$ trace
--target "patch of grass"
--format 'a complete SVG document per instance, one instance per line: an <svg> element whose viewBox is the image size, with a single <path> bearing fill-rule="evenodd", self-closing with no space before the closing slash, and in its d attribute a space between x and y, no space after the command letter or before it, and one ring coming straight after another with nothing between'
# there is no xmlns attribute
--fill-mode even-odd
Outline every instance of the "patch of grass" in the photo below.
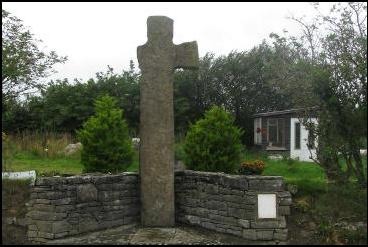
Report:
<svg viewBox="0 0 368 247"><path fill-rule="evenodd" d="M127 172L139 172L139 153L137 152L135 152L133 158L133 163L128 167Z"/></svg>
<svg viewBox="0 0 368 247"><path fill-rule="evenodd" d="M67 133L41 132L26 132L10 135L3 134L3 138L2 142L3 146L2 152L3 156L2 161L2 165L3 171L23 171L36 170L38 176L43 175L43 176L64 175L77 175L83 173L84 166L80 163L80 152L77 152L71 155L64 155L63 150L68 144L76 142L73 136ZM138 152L134 156L133 162L127 171L138 171L139 163Z"/></svg>
<svg viewBox="0 0 368 247"><path fill-rule="evenodd" d="M53 159L47 158L41 158L29 153L20 153L15 156L11 168L7 169L10 171L23 171L36 170L37 175L42 175L50 174L48 175L54 174L52 175L61 174L81 174L84 166L80 163L80 159L74 157L54 158Z"/></svg>
<svg viewBox="0 0 368 247"><path fill-rule="evenodd" d="M285 182L289 184L293 184L297 185L298 189L300 195L306 194L310 195L311 194L318 193L326 191L327 181L325 176L324 171L320 166L312 162L307 162L295 160L288 159L274 160L269 159L266 154L262 152L258 153L254 152L245 152L242 160L249 161L259 159L264 161L266 165L262 175L273 176L283 176Z"/></svg>
<svg viewBox="0 0 368 247"><path fill-rule="evenodd" d="M67 156L56 158L45 158L37 156L30 152L20 152L15 155L12 161L11 166L8 166L7 171L24 171L35 170L38 176L43 176L66 175L64 174L73 175L77 175L83 173L84 166L80 163L80 155L81 154L77 153L72 156ZM139 169L139 156L136 151L133 161L132 165L128 167L127 171L133 171L137 172Z"/></svg>

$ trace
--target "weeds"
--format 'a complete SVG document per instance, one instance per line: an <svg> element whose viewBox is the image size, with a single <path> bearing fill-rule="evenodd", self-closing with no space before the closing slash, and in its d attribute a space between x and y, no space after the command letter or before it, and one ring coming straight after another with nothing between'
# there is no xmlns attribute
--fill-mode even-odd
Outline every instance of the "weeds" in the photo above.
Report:
<svg viewBox="0 0 368 247"><path fill-rule="evenodd" d="M36 157L49 158L56 158L64 156L63 149L69 144L74 142L75 138L69 133L44 132L36 131L32 132L28 131L23 132L14 134L9 136L9 141L14 146L16 151L21 152L26 152Z"/></svg>

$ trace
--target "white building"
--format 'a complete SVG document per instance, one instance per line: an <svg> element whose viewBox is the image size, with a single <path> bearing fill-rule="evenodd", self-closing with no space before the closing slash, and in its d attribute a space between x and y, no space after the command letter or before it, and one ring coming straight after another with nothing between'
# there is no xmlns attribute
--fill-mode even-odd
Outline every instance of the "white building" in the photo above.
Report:
<svg viewBox="0 0 368 247"><path fill-rule="evenodd" d="M253 115L254 119L254 143L256 147L271 154L279 154L303 161L308 161L312 162L311 155L315 158L315 148L309 150L307 144L310 143L314 148L317 144L316 141L303 124L304 120L306 120L310 123L317 124L317 119L310 110L308 113L308 118L304 118L306 111L303 109L290 109L290 110L267 112Z"/></svg>

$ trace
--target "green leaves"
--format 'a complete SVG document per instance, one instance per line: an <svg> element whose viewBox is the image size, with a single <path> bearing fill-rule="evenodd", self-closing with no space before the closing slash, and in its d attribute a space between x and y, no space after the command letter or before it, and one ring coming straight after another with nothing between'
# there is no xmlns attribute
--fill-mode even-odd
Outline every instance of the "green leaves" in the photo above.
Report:
<svg viewBox="0 0 368 247"><path fill-rule="evenodd" d="M8 100L11 98L15 98L30 90L42 88L42 84L39 79L48 76L52 71L52 65L59 63L64 63L67 58L65 57L60 57L53 51L47 53L39 49L39 44L41 41L34 38L33 34L24 26L21 20L13 16L11 16L9 12L2 10L2 83L4 100Z"/></svg>
<svg viewBox="0 0 368 247"><path fill-rule="evenodd" d="M77 132L78 137L83 145L81 156L81 162L85 167L85 171L90 172L100 171L101 172L113 172L126 171L133 159L133 150L131 140L129 134L128 127L123 117L123 111L117 107L117 101L112 97L105 95L96 100L95 105L95 115L92 116L83 124L83 128Z"/></svg>
<svg viewBox="0 0 368 247"><path fill-rule="evenodd" d="M240 156L242 148L240 138L242 131L234 125L234 118L222 108L215 106L206 112L204 117L191 126L186 136L184 145L185 159L186 166L190 169L204 171L224 172L229 173L234 172L240 161Z"/></svg>

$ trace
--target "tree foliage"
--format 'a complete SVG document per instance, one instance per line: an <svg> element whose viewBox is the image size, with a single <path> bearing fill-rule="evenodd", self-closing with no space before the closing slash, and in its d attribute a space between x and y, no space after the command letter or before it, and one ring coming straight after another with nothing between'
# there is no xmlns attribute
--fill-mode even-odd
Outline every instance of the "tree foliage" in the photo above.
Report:
<svg viewBox="0 0 368 247"><path fill-rule="evenodd" d="M130 135L129 137L128 127L123 117L123 111L117 107L117 102L111 96L104 96L95 101L95 114L84 123L82 129L78 131L78 137L83 145L83 148L81 154L81 162L84 166L86 172L93 172L97 171L102 172L114 172L125 171L132 162L133 154L133 150Z"/></svg>
<svg viewBox="0 0 368 247"><path fill-rule="evenodd" d="M202 117L205 111L209 109L212 105L218 105L223 107L235 116L235 123L245 130L242 141L249 146L253 144L253 122L252 115L261 111L282 110L291 107L291 103L288 96L276 86L272 85L271 80L276 77L279 71L273 68L274 61L279 55L273 47L264 42L262 44L254 48L248 52L238 52L234 51L226 56L215 57L214 54L209 53L200 59L200 64L198 72L186 71L181 71L176 73L175 82L175 112L176 128L180 128L185 131L190 123ZM177 110L179 107L182 111Z"/></svg>
<svg viewBox="0 0 368 247"><path fill-rule="evenodd" d="M304 54L300 57L312 66L308 67L309 74L305 73L310 79L311 86L309 90L317 100L319 125L315 126L308 126L309 130L318 137L317 156L315 160L324 168L329 179L342 183L346 183L353 174L362 186L366 187L366 178L359 149L362 145L362 138L367 138L367 50L366 3L340 3L334 5L329 14L325 15L319 12L311 24L300 18L294 18L303 28L304 34L300 39L300 44L304 45ZM306 106L310 103L310 98L302 98ZM295 94L302 91L297 89ZM339 162L342 157L343 165ZM315 8L318 12L318 4Z"/></svg>
<svg viewBox="0 0 368 247"><path fill-rule="evenodd" d="M2 9L2 90L3 100L7 100L11 98L15 98L27 92L30 90L42 88L41 78L47 77L53 71L52 68L54 64L66 62L66 57L59 57L54 50L48 53L41 51L39 47L41 40L37 40L34 36L23 24L21 20Z"/></svg>
<svg viewBox="0 0 368 247"><path fill-rule="evenodd" d="M21 131L25 129L36 129L69 132L73 133L80 128L87 118L94 114L94 101L99 97L106 94L113 96L118 100L118 106L124 110L127 122L133 136L137 133L139 117L139 94L138 75L133 71L124 71L120 74L116 74L111 67L105 72L98 72L96 79L91 79L86 82L76 80L72 83L66 79L62 80L51 81L45 89L41 90L41 96L29 96L26 101L21 103L14 100L5 105L6 109L3 108L3 129L7 131ZM22 111L22 115L17 114Z"/></svg>
<svg viewBox="0 0 368 247"><path fill-rule="evenodd" d="M222 108L215 106L206 112L204 118L198 121L193 125L190 128L186 136L184 144L185 160L186 166L190 169L202 171L224 172L229 173L234 172L239 164L242 147L240 140L241 130L235 126L233 117Z"/></svg>

